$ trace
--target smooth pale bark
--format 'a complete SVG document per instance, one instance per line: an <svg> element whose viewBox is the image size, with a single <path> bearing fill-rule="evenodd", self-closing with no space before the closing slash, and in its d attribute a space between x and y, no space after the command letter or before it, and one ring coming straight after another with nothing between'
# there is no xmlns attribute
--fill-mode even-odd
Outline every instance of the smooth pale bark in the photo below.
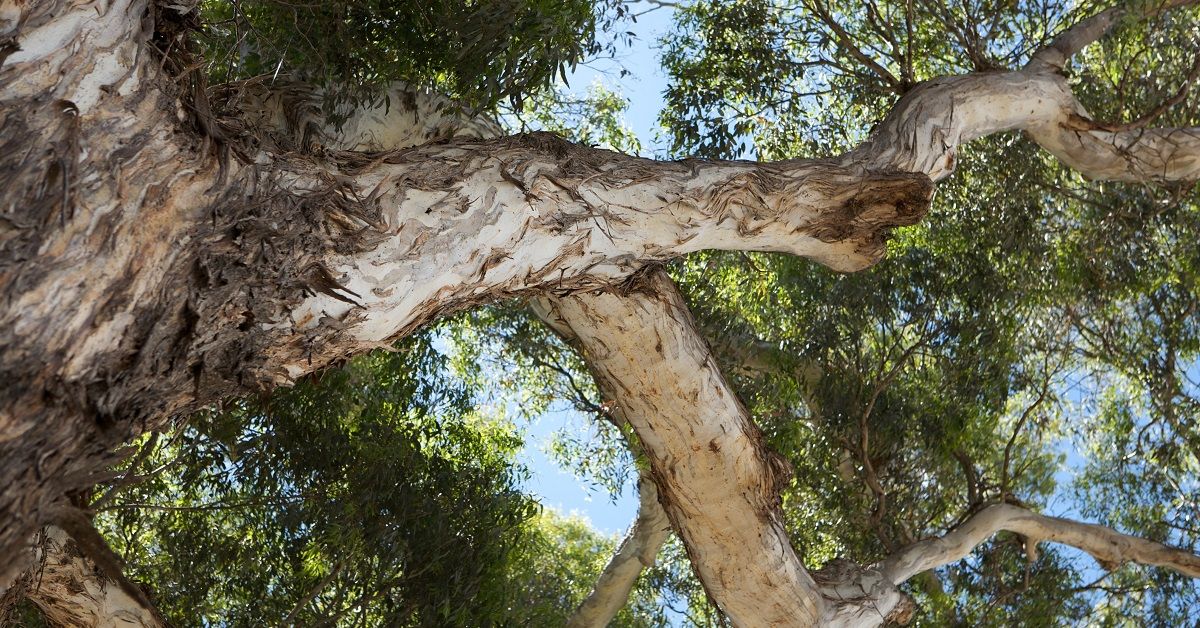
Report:
<svg viewBox="0 0 1200 628"><path fill-rule="evenodd" d="M1129 562L1163 567L1190 577L1200 577L1200 555L1118 532L1107 527L1038 514L1024 508L1009 504L994 504L985 507L953 530L942 536L919 541L864 569L844 561L836 561L815 574L819 581L827 582L826 591L834 587L844 596L834 612L827 613L827 625L849 628L864 628L883 625L881 614L889 611L903 615L909 612L911 603L899 593L898 586L919 574L963 559L976 547L1001 530L1014 532L1029 538L1026 548L1036 548L1037 543L1047 541L1071 546L1090 554L1107 571Z"/></svg>
<svg viewBox="0 0 1200 628"><path fill-rule="evenodd" d="M0 294L0 476L0 560L10 556L53 513L65 492L91 484L116 443L222 396L272 387L397 338L444 314L507 296L611 288L648 265L704 248L774 251L803 255L844 271L863 268L879 260L888 229L917 220L926 209L934 181L950 174L959 144L995 131L1022 130L1088 177L1127 180L1188 179L1198 175L1196 130L1156 131L1134 136L1094 129L1060 75L1042 68L933 80L910 91L864 145L841 158L762 164L706 161L656 162L578 146L539 134L488 141L461 139L392 152L290 152L252 134L256 121L209 116L202 94L180 90L193 81L176 75L192 65L175 43L164 60L153 42L184 42L186 5L154 5L145 0L61 1L0 4L0 39L16 40L0 67Z"/></svg>
<svg viewBox="0 0 1200 628"><path fill-rule="evenodd" d="M670 536L671 525L658 499L657 490L652 479L643 473L639 480L639 509L637 518L597 581L593 589L568 620L567 628L603 628L609 625L623 607L628 604L629 597L644 568L652 566L662 546Z"/></svg>
<svg viewBox="0 0 1200 628"><path fill-rule="evenodd" d="M984 508L944 536L917 542L888 557L875 566L888 581L899 584L919 573L962 559L974 548L999 531L1016 532L1032 541L1031 547L1042 541L1056 542L1082 550L1092 556L1108 571L1130 562L1167 568L1189 577L1200 578L1200 556L1187 551L1117 532L1108 527L1039 514L1011 504L994 504Z"/></svg>
<svg viewBox="0 0 1200 628"><path fill-rule="evenodd" d="M601 386L623 391L622 407L644 450L666 510L709 594L736 625L753 626L815 625L822 613L821 592L795 556L781 525L778 490L789 477L788 465L764 447L760 434L722 376L709 349L697 332L681 295L662 273L651 273L622 291L543 299L540 311L560 313L565 319L592 323L570 325L585 359ZM637 388L622 390L633 383Z"/></svg>

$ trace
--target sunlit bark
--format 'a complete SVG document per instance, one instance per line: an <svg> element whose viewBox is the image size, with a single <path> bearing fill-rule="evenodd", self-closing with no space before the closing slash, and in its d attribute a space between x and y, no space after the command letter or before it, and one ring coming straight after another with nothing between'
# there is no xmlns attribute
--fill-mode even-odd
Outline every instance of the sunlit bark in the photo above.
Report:
<svg viewBox="0 0 1200 628"><path fill-rule="evenodd" d="M56 626L86 626L90 628L159 628L166 625L155 609L149 605L144 595L133 589L136 585L107 576L65 531L55 526L47 526L39 536L33 551L34 568L25 589L25 597L38 607L50 624Z"/></svg>
<svg viewBox="0 0 1200 628"><path fill-rule="evenodd" d="M663 509L658 500L658 494L652 479L647 474L639 479L639 508L637 517L624 539L598 579L593 589L568 620L568 628L604 628L610 625L621 609L627 605L632 591L644 569L653 565L661 548L670 536L671 526Z"/></svg>
<svg viewBox="0 0 1200 628"><path fill-rule="evenodd" d="M1193 578L1200 577L1200 556L1188 551L1117 532L1108 527L1038 514L1028 509L1009 504L995 504L984 508L944 536L918 542L899 551L878 564L879 571L891 582L899 584L919 573L960 560L993 535L1001 531L1015 532L1030 540L1030 548L1043 541L1064 544L1088 553L1109 571L1128 562L1164 567Z"/></svg>
<svg viewBox="0 0 1200 628"><path fill-rule="evenodd" d="M698 334L681 296L663 273L651 273L622 291L544 299L541 308L567 319L600 386L622 391L623 408L642 445L666 509L707 591L736 625L759 626L814 625L822 615L822 600L818 587L799 562L782 527L777 491L789 476L788 465L765 448L756 427L721 375L706 343Z"/></svg>
<svg viewBox="0 0 1200 628"><path fill-rule="evenodd" d="M153 46L181 40L184 5L157 5L144 0L0 4L0 38L13 37L19 46L0 64L0 293L0 473L0 560L10 557L59 508L65 492L94 482L113 445L223 395L269 388L407 334L441 315L512 295L554 295L566 315L605 323L580 334L603 381L628 391L630 406L653 412L675 409L670 421L629 417L644 438L667 509L718 604L744 625L805 625L827 615L822 591L799 564L774 514L780 471L717 371L671 287L637 273L660 262L705 248L788 252L849 272L878 261L889 228L918 220L927 208L933 182L952 172L960 144L991 133L1019 129L1085 176L1128 181L1186 180L1200 177L1200 140L1196 129L1109 132L1078 106L1055 60L1107 31L1091 22L1024 70L930 80L909 92L862 146L838 158L764 163L704 161L657 162L575 145L542 134L489 140L462 138L383 153L309 148L307 111L295 109L282 120L300 134L290 142L257 131L280 122L271 116L220 119L201 110L202 95L181 89L180 69ZM346 149L385 148L396 118L368 110L340 137ZM661 376L623 350L641 339L641 351L677 374L666 388L643 385ZM670 395L704 395L716 404L667 402ZM644 329L609 320L619 313L641 321ZM421 132L455 134L439 121ZM423 120L419 106L395 113Z"/></svg>

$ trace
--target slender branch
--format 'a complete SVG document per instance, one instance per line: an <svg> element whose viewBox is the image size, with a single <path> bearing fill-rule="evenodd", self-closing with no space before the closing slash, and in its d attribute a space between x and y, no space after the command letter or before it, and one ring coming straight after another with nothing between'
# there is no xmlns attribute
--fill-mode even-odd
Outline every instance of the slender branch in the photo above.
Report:
<svg viewBox="0 0 1200 628"><path fill-rule="evenodd" d="M1061 70L1068 60L1087 46L1105 36L1129 11L1129 5L1111 8L1079 22L1069 28L1056 37L1051 43L1033 54L1027 66L1033 69L1044 69ZM1193 4L1198 0L1165 0L1151 6L1140 14L1144 17L1150 17L1168 10Z"/></svg>
<svg viewBox="0 0 1200 628"><path fill-rule="evenodd" d="M88 508L94 511L100 509L115 497L120 490L125 486L143 481L147 476L135 475L135 471L149 456L156 449L161 432L154 431L150 438L139 450L133 459L129 462L129 466L121 477L114 480L109 488L102 496L91 502Z"/></svg>
<svg viewBox="0 0 1200 628"><path fill-rule="evenodd" d="M609 625L624 606L628 603L629 595L645 567L652 566L662 546L670 536L671 526L666 514L659 502L657 490L649 473L643 472L639 478L639 509L637 517L626 536L598 579L593 589L572 615L566 625L570 628L603 628Z"/></svg>
<svg viewBox="0 0 1200 628"><path fill-rule="evenodd" d="M1176 93L1162 102L1153 109L1131 122L1119 124L1106 124L1092 121L1092 127L1105 131L1114 132L1132 131L1146 127L1169 109L1185 100L1192 86L1200 75L1200 53L1195 58L1191 69Z"/></svg>
<svg viewBox="0 0 1200 628"><path fill-rule="evenodd" d="M334 580L339 574L343 567L343 563L339 561L333 567L329 573L312 587L293 607L287 615L282 623L284 625L294 625L294 621L297 616L309 603L320 595Z"/></svg>
<svg viewBox="0 0 1200 628"><path fill-rule="evenodd" d="M1047 377L1036 400L1025 409L1015 425L1012 433L1005 446L1001 469L1000 492L1002 499L1008 493L1009 473L1012 450L1026 422L1035 410L1039 408L1049 395L1049 377Z"/></svg>
<svg viewBox="0 0 1200 628"><path fill-rule="evenodd" d="M810 8L818 17L834 34L839 44L850 55L872 71L877 77L881 79L892 89L898 89L902 83L892 73L878 63L854 44L852 37L848 33L829 12L821 0L812 0L809 4Z"/></svg>
<svg viewBox="0 0 1200 628"><path fill-rule="evenodd" d="M1010 531L1026 536L1034 542L1050 541L1072 546L1089 554L1107 569L1113 569L1124 563L1133 562L1167 568L1189 577L1200 577L1200 556L1188 551L1118 532L1108 527L1039 514L1011 504L996 504L984 508L954 530L941 537L920 541L887 558L876 565L888 580L897 585L917 574L961 559L998 531Z"/></svg>
<svg viewBox="0 0 1200 628"><path fill-rule="evenodd" d="M972 507L978 503L980 498L980 494L978 474L973 461L967 453L959 448L955 448L952 454L959 463L963 471L967 492L967 498L968 504Z"/></svg>

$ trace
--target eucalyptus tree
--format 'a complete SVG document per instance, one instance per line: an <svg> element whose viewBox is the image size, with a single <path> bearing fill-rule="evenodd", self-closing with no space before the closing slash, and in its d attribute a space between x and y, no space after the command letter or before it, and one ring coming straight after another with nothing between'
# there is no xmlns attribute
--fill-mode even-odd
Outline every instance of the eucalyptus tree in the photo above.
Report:
<svg viewBox="0 0 1200 628"><path fill-rule="evenodd" d="M878 263L891 228L916 222L926 213L935 183L950 178L970 141L1018 129L1068 167L1089 178L1158 185L1200 176L1200 135L1192 118L1156 120L1183 97L1171 95L1134 123L1104 121L1139 100L1119 98L1113 112L1083 108L1096 85L1075 86L1064 74L1072 60L1109 35L1118 47L1149 22L1167 25L1149 32L1177 44L1194 34L1195 11L1182 2L1025 13L1007 6L967 6L965 15L937 6L788 7L749 3L729 23L780 28L745 38L751 47L783 41L785 51L811 51L813 59L778 57L798 67L820 66L817 91L860 86L861 99L814 114L841 127L792 140L822 147L819 156L760 163L699 160L656 162L576 145L543 134L433 142L398 151L394 134L424 109L415 102L346 103L321 91L294 89L246 102L254 80L209 91L198 72L204 53L195 42L196 7L133 1L95 4L13 5L5 10L6 57L0 70L4 119L5 233L3 464L13 481L0 494L0 547L11 557L39 524L81 516L64 496L93 483L114 443L229 394L285 384L356 353L387 344L450 312L515 295L535 296L540 313L580 347L602 390L615 399L643 450L662 503L708 594L734 623L748 625L872 624L909 617L912 604L898 587L916 574L957 559L998 529L1074 544L1107 562L1144 561L1194 575L1196 556L1142 539L1041 515L1007 502L985 505L942 539L906 542L866 568L842 561L811 575L792 546L778 496L791 474L785 459L771 452L703 341L680 294L655 264L707 249L797 254L844 273ZM717 59L782 74L752 96L791 89L797 82L729 37L709 40ZM336 22L388 33L387 20L354 3ZM411 28L464 36L464 51L487 36L416 18ZM523 72L520 46L542 42L514 36L501 71ZM874 474L868 422L857 445L864 479ZM449 136L462 127L424 118L419 135ZM321 118L340 121L341 130L314 144ZM868 133L866 116L873 102L891 106ZM888 490L872 486L882 531ZM979 42L1012 43L1011 55L995 55ZM1156 397L1176 401L1180 393L1170 388ZM279 116L261 115L274 98ZM1153 102L1153 84L1137 92ZM1174 74L1185 85L1195 72Z"/></svg>

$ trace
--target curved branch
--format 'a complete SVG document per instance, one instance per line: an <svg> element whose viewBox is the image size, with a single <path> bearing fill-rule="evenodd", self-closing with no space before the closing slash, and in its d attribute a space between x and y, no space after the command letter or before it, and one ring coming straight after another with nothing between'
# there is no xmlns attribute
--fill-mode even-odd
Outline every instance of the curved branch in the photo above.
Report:
<svg viewBox="0 0 1200 628"><path fill-rule="evenodd" d="M548 288L575 290L611 285L648 265L701 249L780 251L808 257L841 271L867 267L882 256L887 232L894 226L915 222L925 211L931 191L929 180L941 180L953 171L961 144L992 133L1020 130L1087 177L1128 181L1183 180L1200 177L1200 130L1192 128L1113 132L1089 126L1064 77L1057 73L1028 68L1019 71L946 77L921 84L902 99L866 142L840 158L757 164L742 162L656 162L578 146L539 134L491 141L455 140L382 155L334 154L343 163L337 173L302 162L278 163L286 187L303 195L326 194L329 177L345 182L343 193L375 203L380 213L366 225L378 231L379 245L370 253L329 260L334 277L350 277L343 291L337 281L290 312L293 319L308 322L356 315L347 333L370 345L410 330L444 312L505 295ZM321 364L334 357L303 354L303 364ZM294 376L309 370L294 359L284 361ZM413 259L439 259L437 267L414 266ZM359 133L372 133L369 121L357 125Z"/></svg>
<svg viewBox="0 0 1200 628"><path fill-rule="evenodd" d="M628 604L629 596L644 568L652 566L662 546L670 536L671 526L666 514L659 502L657 490L651 477L644 472L639 479L639 511L635 521L595 584L593 589L572 615L566 625L570 628L602 628L609 626L619 611Z"/></svg>
<svg viewBox="0 0 1200 628"><path fill-rule="evenodd" d="M1009 531L1028 537L1027 550L1042 541L1051 541L1071 546L1090 554L1108 571L1128 562L1164 567L1190 577L1200 577L1200 555L1118 532L1107 527L1038 514L1024 508L1009 504L994 504L983 508L946 535L912 543L873 565L863 568L850 561L835 559L813 575L828 602L823 625L846 627L878 626L884 623L883 614L891 612L890 621L903 622L915 609L898 587L913 577L964 558L998 531Z"/></svg>
<svg viewBox="0 0 1200 628"><path fill-rule="evenodd" d="M935 79L921 84L900 100L868 140L841 159L841 164L856 163L866 168L886 168L926 174L936 182L953 173L960 145L997 132L1020 130L1068 166L1093 179L1133 182L1200 180L1200 128L1151 129L1117 132L1107 131L1093 122L1073 95L1065 77L1055 72L1028 68L1019 71L976 74Z"/></svg>
<svg viewBox="0 0 1200 628"><path fill-rule="evenodd" d="M1032 55L1027 67L1038 70L1060 70L1064 68L1068 60L1089 45L1102 38L1124 17L1129 13L1130 5L1122 5L1110 8L1073 25L1061 33L1049 44ZM1197 0L1159 0L1141 3L1144 7L1139 13L1140 17L1147 18L1169 10L1194 4Z"/></svg>
<svg viewBox="0 0 1200 628"><path fill-rule="evenodd" d="M875 566L891 583L899 584L919 573L962 559L976 547L999 531L1011 531L1030 538L1033 542L1050 541L1072 546L1089 554L1109 571L1124 563L1131 562L1167 568L1189 577L1200 577L1200 556L1187 551L1118 532L1108 527L1039 514L1011 504L996 504L984 508L952 531L941 537L919 541L886 558Z"/></svg>
<svg viewBox="0 0 1200 628"><path fill-rule="evenodd" d="M404 84L395 84L384 98L384 104L344 112L345 122L339 127L328 125L326 117L313 105L320 93L307 90L303 84L291 84L285 89L274 88L265 92L253 85L244 86L238 106L248 112L257 112L256 125L281 145L311 146L315 144L351 149L394 150L451 137L490 138L501 135L500 126L484 117L466 118L453 101L429 92L412 90ZM567 621L570 628L606 627L627 604L630 594L644 568L652 565L671 532L670 522L658 500L658 494L652 478L644 471L639 478L639 509L636 519L589 594ZM544 322L569 341L577 340L571 321L562 319L558 313L538 312ZM619 424L629 423L622 403L613 410ZM581 391L569 372L547 364L561 373L576 392ZM604 389L605 396L617 398L618 390ZM578 325L586 325L587 321L573 321Z"/></svg>

